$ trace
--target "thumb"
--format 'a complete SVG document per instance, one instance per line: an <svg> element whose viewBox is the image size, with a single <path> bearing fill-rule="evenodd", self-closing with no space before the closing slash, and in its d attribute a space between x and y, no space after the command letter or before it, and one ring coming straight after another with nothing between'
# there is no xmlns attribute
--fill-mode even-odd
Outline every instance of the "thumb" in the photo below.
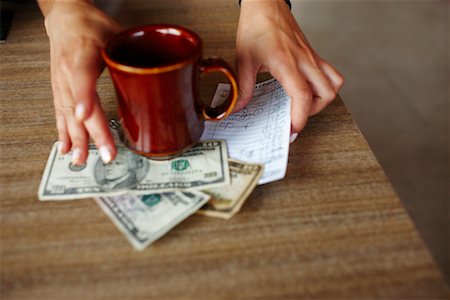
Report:
<svg viewBox="0 0 450 300"><path fill-rule="evenodd" d="M252 98L255 86L257 69L251 62L251 59L241 59L237 58L237 71L239 95L238 100L233 110L233 112L239 111L245 107Z"/></svg>

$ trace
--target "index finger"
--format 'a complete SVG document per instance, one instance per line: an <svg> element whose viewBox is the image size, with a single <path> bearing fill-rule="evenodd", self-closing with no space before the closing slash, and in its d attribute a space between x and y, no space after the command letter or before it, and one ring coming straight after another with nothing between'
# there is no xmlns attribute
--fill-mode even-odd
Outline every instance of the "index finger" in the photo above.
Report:
<svg viewBox="0 0 450 300"><path fill-rule="evenodd" d="M92 112L96 99L96 82L103 68L103 62L101 58L100 51L97 47L91 46L93 47L86 47L75 60L73 73L69 81L71 90L75 101L75 115L77 120L81 122L89 118Z"/></svg>
<svg viewBox="0 0 450 300"><path fill-rule="evenodd" d="M298 133L303 129L307 121L311 104L313 97L312 90L298 68L296 62L286 62L284 61L275 67L270 65L269 66L270 73L280 82L287 94L291 99L291 127L293 133Z"/></svg>
<svg viewBox="0 0 450 300"><path fill-rule="evenodd" d="M96 96L96 100L93 106L92 112L89 118L83 122L84 124L90 136L91 136L95 143L102 159L106 164L115 158L117 152L111 132L109 128L107 120L105 115L102 109L98 96Z"/></svg>

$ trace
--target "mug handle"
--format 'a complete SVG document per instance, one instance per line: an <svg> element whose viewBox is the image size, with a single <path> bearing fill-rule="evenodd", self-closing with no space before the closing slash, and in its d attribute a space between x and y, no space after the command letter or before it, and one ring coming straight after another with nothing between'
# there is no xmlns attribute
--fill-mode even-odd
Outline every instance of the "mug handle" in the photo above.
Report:
<svg viewBox="0 0 450 300"><path fill-rule="evenodd" d="M217 121L227 117L232 111L237 101L238 95L238 90L236 81L235 77L231 68L223 59L217 58L208 58L201 61L200 69L201 75L204 75L211 72L222 72L226 76L229 81L231 85L231 90L226 101L214 108L209 106L202 109L203 118L206 120Z"/></svg>

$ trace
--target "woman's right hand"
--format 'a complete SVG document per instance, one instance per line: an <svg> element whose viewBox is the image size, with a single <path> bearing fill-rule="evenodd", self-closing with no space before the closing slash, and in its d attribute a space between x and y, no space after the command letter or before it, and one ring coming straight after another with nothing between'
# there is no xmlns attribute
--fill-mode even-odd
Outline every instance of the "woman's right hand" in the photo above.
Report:
<svg viewBox="0 0 450 300"><path fill-rule="evenodd" d="M239 84L240 88L240 98L235 107L235 111L243 109L252 98L255 84L256 74L260 71L269 71L281 84L291 99L291 141L295 139L298 134L304 127L309 116L313 115L321 111L334 99L344 83L344 78L337 70L318 55L310 45L284 0L263 0L255 1L247 0L242 2L236 42L236 58Z"/></svg>
<svg viewBox="0 0 450 300"><path fill-rule="evenodd" d="M110 37L121 30L119 24L114 21L88 1L74 0L70 1L55 1L47 10L43 9L45 16L45 28L50 40L51 74L51 81L59 143L59 154L65 154L72 149L72 160L74 164L84 164L87 158L88 152L89 135L93 139L104 162L109 162L115 157L116 151L112 136L96 90L96 81L104 69L104 65L101 55L101 49Z"/></svg>

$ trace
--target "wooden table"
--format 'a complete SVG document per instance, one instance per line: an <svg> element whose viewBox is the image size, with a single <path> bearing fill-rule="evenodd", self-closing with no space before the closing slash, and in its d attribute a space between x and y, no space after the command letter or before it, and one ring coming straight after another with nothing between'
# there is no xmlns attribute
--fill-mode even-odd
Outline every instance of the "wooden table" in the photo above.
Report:
<svg viewBox="0 0 450 300"><path fill-rule="evenodd" d="M24 4L16 14L7 43L0 45L1 73L1 137L1 299L140 299L289 298L423 298L447 299L449 292L436 266L377 161L341 100L336 101L321 113L311 119L296 143L291 146L287 175L284 180L258 187L238 215L228 221L198 216L189 218L142 253L136 252L92 200L60 202L39 202L36 193L51 145L57 139L49 78L49 49L42 18L33 3ZM195 30L204 38L206 55L219 55L232 63L238 14L236 0L181 1L133 1L123 6L119 20L126 26L145 23L177 23ZM99 79L99 92L109 117L115 117L114 93L108 76Z"/></svg>

